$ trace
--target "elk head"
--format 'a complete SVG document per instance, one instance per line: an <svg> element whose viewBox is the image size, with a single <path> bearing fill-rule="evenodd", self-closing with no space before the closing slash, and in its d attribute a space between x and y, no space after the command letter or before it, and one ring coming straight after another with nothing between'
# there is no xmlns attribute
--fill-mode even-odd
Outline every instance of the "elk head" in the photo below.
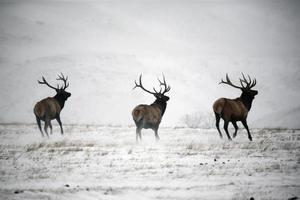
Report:
<svg viewBox="0 0 300 200"><path fill-rule="evenodd" d="M252 89L256 84L256 79L251 80L250 76L248 74L248 81L247 79L244 75L242 72L242 80L240 77L240 84L241 86L234 85L230 80L228 76L228 74L226 74L226 80L225 82L222 78L221 81L219 84L221 84L221 83L229 85L235 88L241 89L242 91L242 93L241 98L245 98L251 100L253 100L258 93L258 91L256 90L252 90Z"/></svg>
<svg viewBox="0 0 300 200"><path fill-rule="evenodd" d="M165 95L166 93L170 91L171 87L167 85L164 75L163 76L163 80L162 82L159 78L158 80L160 84L160 89L159 93L153 86L153 92L150 91L145 88L144 87L142 84L142 73L139 78L139 82L138 84L135 80L135 87L132 89L134 89L138 87L140 88L146 92L155 96L157 102L167 102L169 99L169 97Z"/></svg>
<svg viewBox="0 0 300 200"><path fill-rule="evenodd" d="M45 79L43 76L42 79L44 81L38 81L39 84L44 84L51 88L55 90L57 94L56 93L55 97L62 101L66 101L71 95L72 94L66 91L64 91L68 88L69 84L67 81L68 79L68 77L63 77L65 76L61 73L56 80L60 80L63 81L64 85L60 87L57 83L57 87L54 87L49 84Z"/></svg>

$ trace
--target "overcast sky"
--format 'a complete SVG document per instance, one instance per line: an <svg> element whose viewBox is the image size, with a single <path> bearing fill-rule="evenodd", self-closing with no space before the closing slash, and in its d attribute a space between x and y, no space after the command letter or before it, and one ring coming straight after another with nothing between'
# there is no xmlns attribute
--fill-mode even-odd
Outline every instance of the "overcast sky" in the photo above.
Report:
<svg viewBox="0 0 300 200"><path fill-rule="evenodd" d="M133 125L130 113L134 106L140 103L150 103L154 101L153 97L137 89L133 91L134 81L143 72L146 87L152 88L157 85L157 77L164 73L171 87L169 104L162 123L166 126L176 126L182 124L182 117L187 114L203 113L204 116L212 112L212 102L219 97L235 98L240 95L240 91L218 83L228 72L233 82L237 81L242 71L257 79L259 94L254 101L249 117L251 126L281 127L299 127L300 97L299 91L300 79L300 1L152 1L148 0L138 1L75 1L0 1L0 85L0 122L20 122L31 123L35 122L32 110L35 103L45 97L54 95L53 91L36 83L43 74L54 85L56 76L60 71L69 75L71 96L62 112L62 120L67 123L86 123L124 125Z"/></svg>

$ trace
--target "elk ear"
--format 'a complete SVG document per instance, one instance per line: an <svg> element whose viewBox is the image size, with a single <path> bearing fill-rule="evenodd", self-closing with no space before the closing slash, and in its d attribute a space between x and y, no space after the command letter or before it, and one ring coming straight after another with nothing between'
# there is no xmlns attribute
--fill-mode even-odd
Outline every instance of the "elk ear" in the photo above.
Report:
<svg viewBox="0 0 300 200"><path fill-rule="evenodd" d="M160 95L158 94L154 94L155 98L160 98Z"/></svg>

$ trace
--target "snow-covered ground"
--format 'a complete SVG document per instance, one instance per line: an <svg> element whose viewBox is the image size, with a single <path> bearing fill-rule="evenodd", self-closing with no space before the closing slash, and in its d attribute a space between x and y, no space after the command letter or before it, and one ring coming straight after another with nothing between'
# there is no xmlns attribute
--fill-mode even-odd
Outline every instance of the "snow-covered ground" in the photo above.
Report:
<svg viewBox="0 0 300 200"><path fill-rule="evenodd" d="M300 130L259 129L251 130L254 139L253 143L248 141L245 130L240 130L236 139L232 143L225 139L221 140L215 129L190 129L160 128L160 134L161 140L156 143L153 132L146 130L142 131L143 141L137 144L135 143L135 128L90 126L86 125L78 126L65 125L65 135L60 135L58 126L54 126L54 132L49 139L42 138L35 125L0 125L0 199L109 199L239 199L248 199L252 196L256 199L286 199L300 196Z"/></svg>

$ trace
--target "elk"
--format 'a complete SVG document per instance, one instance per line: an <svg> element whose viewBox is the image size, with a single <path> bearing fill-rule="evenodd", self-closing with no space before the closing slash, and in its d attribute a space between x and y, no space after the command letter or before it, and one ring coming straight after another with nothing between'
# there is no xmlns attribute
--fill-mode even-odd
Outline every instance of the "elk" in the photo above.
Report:
<svg viewBox="0 0 300 200"><path fill-rule="evenodd" d="M162 82L159 78L158 80L160 85L160 89L159 93L153 86L153 92L150 91L145 88L142 84L142 73L139 77L139 82L138 84L135 80L135 85L134 89L139 87L140 88L146 92L153 95L157 99L150 105L140 104L133 109L132 114L133 119L136 125L136 141L138 141L138 138L142 139L141 136L141 131L143 128L146 129L152 129L155 133L156 140L159 140L158 129L163 115L164 115L169 97L165 95L166 93L170 91L171 87L167 85L164 75L163 76L163 80Z"/></svg>
<svg viewBox="0 0 300 200"><path fill-rule="evenodd" d="M216 126L220 136L222 139L222 134L219 127L220 118L224 119L224 129L226 133L229 140L232 140L228 132L228 125L230 121L233 125L235 129L233 136L234 139L237 135L238 127L236 123L237 121L241 121L247 131L249 140L252 141L252 137L249 130L247 123L247 115L251 108L253 100L259 91L251 89L256 85L256 79L251 80L250 76L248 74L248 81L242 72L242 80L240 77L240 86L234 85L230 80L227 73L225 82L222 78L220 84L226 84L238 89L241 89L242 93L240 97L235 99L220 98L215 101L213 105L213 109L215 114L216 122Z"/></svg>
<svg viewBox="0 0 300 200"><path fill-rule="evenodd" d="M67 81L68 77L65 78L63 74L61 73L56 80L60 80L63 81L64 85L60 87L59 87L58 83L56 88L52 86L46 81L44 77L42 77L42 81L37 80L39 84L44 84L53 89L56 91L56 95L53 97L48 97L36 103L35 107L34 108L34 112L38 126L39 130L44 138L44 135L41 126L41 120L45 122L44 126L44 130L47 136L48 137L49 137L47 129L49 125L51 133L52 135L52 129L51 120L56 119L59 125L60 125L61 133L62 135L63 133L62 123L60 117L60 113L64 106L65 102L71 95L71 93L65 91L69 84Z"/></svg>

